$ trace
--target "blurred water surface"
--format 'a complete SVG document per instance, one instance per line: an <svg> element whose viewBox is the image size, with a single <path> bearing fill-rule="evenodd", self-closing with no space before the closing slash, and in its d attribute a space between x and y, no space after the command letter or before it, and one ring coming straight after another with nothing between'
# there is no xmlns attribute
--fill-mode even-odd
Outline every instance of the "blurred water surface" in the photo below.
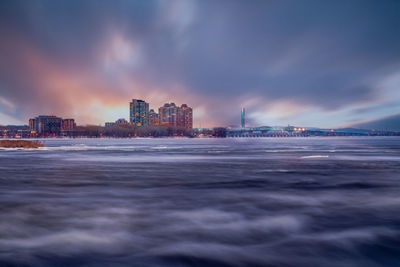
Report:
<svg viewBox="0 0 400 267"><path fill-rule="evenodd" d="M400 266L400 137L341 137L337 138L204 139L48 139L43 141L47 147L38 150L0 149L0 266L251 266Z"/></svg>

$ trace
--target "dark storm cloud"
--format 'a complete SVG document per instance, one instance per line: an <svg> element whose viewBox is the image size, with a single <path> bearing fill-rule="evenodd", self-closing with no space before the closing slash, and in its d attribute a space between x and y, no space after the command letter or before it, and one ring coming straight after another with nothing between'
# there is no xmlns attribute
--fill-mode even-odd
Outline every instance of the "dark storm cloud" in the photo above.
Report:
<svg viewBox="0 0 400 267"><path fill-rule="evenodd" d="M371 121L361 123L352 125L352 127L356 128L365 129L371 129L389 131L400 131L400 114L397 114L390 116Z"/></svg>
<svg viewBox="0 0 400 267"><path fill-rule="evenodd" d="M144 94L148 97L149 91L173 94L177 87L184 89L178 91L185 96L170 96L168 100L178 98L208 112L200 117L204 122L211 116L216 123L225 124L237 122L238 106L254 98L259 101L249 107L254 111L264 112L266 107L277 103L296 102L305 107L314 107L321 110L320 117L309 118L311 124L315 125L324 120L323 113L347 108L355 105L372 103L381 97L381 92L377 85L388 76L400 72L400 1L155 1L1 1L0 6L0 32L2 36L0 72L0 96L16 105L24 104L25 110L11 113L2 107L0 113L26 120L27 114L52 110L63 112L74 107L78 114L82 111L75 107L80 101L67 100L82 91L87 103L93 98L103 99L105 103L114 97L113 104ZM128 80L137 87L129 90L121 86L121 80ZM64 86L59 88L51 85L58 82ZM50 95L52 102L44 101Z"/></svg>
<svg viewBox="0 0 400 267"><path fill-rule="evenodd" d="M106 33L114 28L125 30L129 27L130 33L143 35L148 29L147 21L151 21L154 14L154 6L148 5L145 1L129 2L131 1L117 2L113 4L108 1L2 1L1 16L1 28L15 33L21 35L34 46L36 46L53 58L67 61L71 60L72 64L81 63L93 60L89 57L94 56L93 51L97 43L102 41Z"/></svg>
<svg viewBox="0 0 400 267"><path fill-rule="evenodd" d="M239 94L245 90L250 90L259 95L275 98L299 98L307 102L316 103L328 107L346 104L355 101L369 98L373 89L367 85L375 74L386 68L399 63L400 55L399 50L400 36L394 32L400 29L399 4L387 2L386 8L374 6L364 1L358 5L350 5L345 3L333 5L319 2L291 2L287 5L264 1L259 5L252 4L236 5L221 5L219 9L207 10L204 15L211 13L200 29L201 33L190 36L192 46L187 55L192 61L201 64L193 64L188 70L189 83L194 87L199 87L211 93L217 91L223 95L227 92ZM224 14L224 7L230 11Z"/></svg>

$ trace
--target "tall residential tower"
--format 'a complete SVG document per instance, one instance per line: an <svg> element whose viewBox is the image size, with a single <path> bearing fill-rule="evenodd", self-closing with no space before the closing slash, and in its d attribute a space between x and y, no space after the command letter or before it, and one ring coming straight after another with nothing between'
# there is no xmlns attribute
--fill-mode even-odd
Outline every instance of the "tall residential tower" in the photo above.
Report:
<svg viewBox="0 0 400 267"><path fill-rule="evenodd" d="M149 104L142 100L137 99L133 99L130 103L130 123L131 125L140 127L141 126L148 126L149 122Z"/></svg>
<svg viewBox="0 0 400 267"><path fill-rule="evenodd" d="M178 108L177 125L178 127L182 127L188 129L192 129L193 127L193 112L192 108L186 105L187 104L182 104L180 108Z"/></svg>
<svg viewBox="0 0 400 267"><path fill-rule="evenodd" d="M157 113L152 109L151 109L149 113L149 125L152 126L158 126L159 124L159 117Z"/></svg>
<svg viewBox="0 0 400 267"><path fill-rule="evenodd" d="M182 104L180 107L175 105L175 103L166 103L165 105L159 108L159 124L162 125L191 129L193 128L193 109L186 104Z"/></svg>
<svg viewBox="0 0 400 267"><path fill-rule="evenodd" d="M165 106L160 107L159 110L159 123L160 125L164 125L176 127L177 126L177 122L178 108L175 104L176 103L167 103L163 105Z"/></svg>

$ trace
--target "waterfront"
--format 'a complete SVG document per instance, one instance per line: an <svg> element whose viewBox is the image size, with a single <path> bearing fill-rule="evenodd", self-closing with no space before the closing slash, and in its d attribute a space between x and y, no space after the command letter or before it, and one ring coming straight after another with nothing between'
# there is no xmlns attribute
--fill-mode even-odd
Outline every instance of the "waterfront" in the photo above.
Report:
<svg viewBox="0 0 400 267"><path fill-rule="evenodd" d="M322 138L264 138L192 139L188 138L142 139L42 139L46 147L33 150L0 148L0 265L19 266L165 266L214 265L225 266L400 266L400 137L326 137Z"/></svg>

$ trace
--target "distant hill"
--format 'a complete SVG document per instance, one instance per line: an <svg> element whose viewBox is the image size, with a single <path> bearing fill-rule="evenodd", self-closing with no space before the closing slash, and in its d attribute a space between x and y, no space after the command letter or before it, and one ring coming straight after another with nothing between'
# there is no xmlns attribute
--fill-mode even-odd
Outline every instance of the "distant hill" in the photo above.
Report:
<svg viewBox="0 0 400 267"><path fill-rule="evenodd" d="M396 114L396 115L389 116L384 118L369 121L364 123L354 124L351 126L352 128L367 129L371 129L387 131L400 131L400 114Z"/></svg>
<svg viewBox="0 0 400 267"><path fill-rule="evenodd" d="M335 131L340 132L365 132L365 133L370 131L370 128L362 128L358 127L356 128L338 128L336 129L335 127Z"/></svg>

